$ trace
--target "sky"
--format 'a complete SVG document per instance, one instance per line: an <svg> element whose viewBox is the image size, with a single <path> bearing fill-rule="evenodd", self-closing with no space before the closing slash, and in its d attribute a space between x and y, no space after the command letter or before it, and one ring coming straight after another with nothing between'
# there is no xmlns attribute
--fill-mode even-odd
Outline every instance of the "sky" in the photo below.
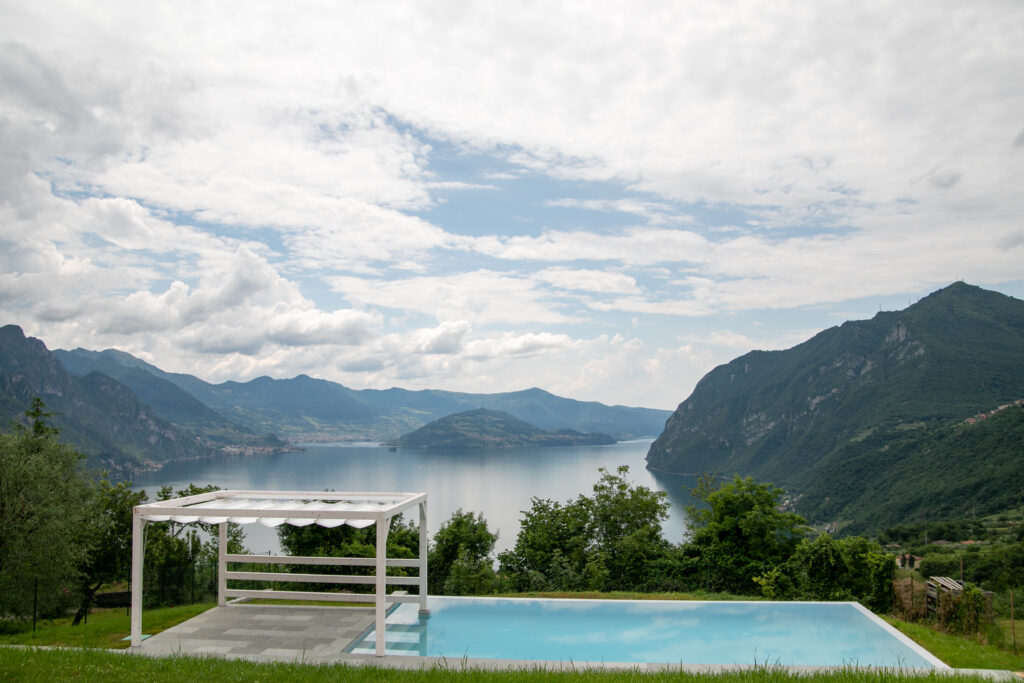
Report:
<svg viewBox="0 0 1024 683"><path fill-rule="evenodd" d="M1024 299L1024 4L1018 0L859 2L324 2L79 2L0 0L0 324L16 324L52 348L122 349L169 371L190 373L212 382L308 374L357 388L427 388L486 393L538 387L573 399L673 409L709 369L754 349L786 349L835 324L901 308L958 279Z"/></svg>

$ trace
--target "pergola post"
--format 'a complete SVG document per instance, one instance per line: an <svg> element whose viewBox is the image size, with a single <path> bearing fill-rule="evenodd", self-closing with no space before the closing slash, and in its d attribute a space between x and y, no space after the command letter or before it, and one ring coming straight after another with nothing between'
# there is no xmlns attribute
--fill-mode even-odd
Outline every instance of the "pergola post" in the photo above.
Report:
<svg viewBox="0 0 1024 683"><path fill-rule="evenodd" d="M140 646L142 641L142 594L144 555L144 532L146 520L133 510L132 529L131 588L130 644L133 648Z"/></svg>
<svg viewBox="0 0 1024 683"><path fill-rule="evenodd" d="M427 502L425 500L419 503L419 595L420 599L419 606L419 614L422 618L430 614L427 604L428 582L428 550L429 548L427 530Z"/></svg>
<svg viewBox="0 0 1024 683"><path fill-rule="evenodd" d="M381 657L385 655L385 642L386 602L386 572L387 550L386 546L389 529L390 519L382 515L376 522L375 607L375 628L376 632L375 655Z"/></svg>
<svg viewBox="0 0 1024 683"><path fill-rule="evenodd" d="M218 560L218 606L226 606L227 575L227 563L226 559L227 551L227 522L222 522L218 525L219 529Z"/></svg>

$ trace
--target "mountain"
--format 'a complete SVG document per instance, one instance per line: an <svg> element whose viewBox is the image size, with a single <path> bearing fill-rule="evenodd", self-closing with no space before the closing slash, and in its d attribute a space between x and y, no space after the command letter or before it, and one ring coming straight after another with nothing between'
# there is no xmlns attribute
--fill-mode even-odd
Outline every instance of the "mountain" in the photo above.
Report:
<svg viewBox="0 0 1024 683"><path fill-rule="evenodd" d="M507 412L524 421L545 430L569 429L582 432L599 432L608 434L619 440L654 436L662 430L671 411L579 401L560 397L538 388L491 394L475 394L434 390L411 391L394 388L387 390L365 390L359 393L368 401L384 410L392 410L416 420L418 424L454 413L479 408Z"/></svg>
<svg viewBox="0 0 1024 683"><path fill-rule="evenodd" d="M231 381L220 384L211 384L187 374L167 373L128 354L114 350L93 350L54 351L73 374L83 374L97 369L111 374L110 363L141 370L175 385L224 417L259 433L274 432L296 441L334 439L389 440L443 416L480 407L509 412L520 419L547 430L571 429L583 432L604 432L620 440L651 436L660 433L671 411L619 406L561 398L538 388L498 394L476 394L431 390L412 391L398 388L383 390L354 390L340 384L303 375L290 379L258 378L244 383Z"/></svg>
<svg viewBox="0 0 1024 683"><path fill-rule="evenodd" d="M405 448L429 449L434 448L457 449L482 448L501 449L548 446L607 445L616 443L614 438L604 434L585 434L567 429L556 431L543 430L525 422L506 412L480 408L442 417L388 444Z"/></svg>
<svg viewBox="0 0 1024 683"><path fill-rule="evenodd" d="M118 474L126 474L170 460L210 456L216 451L196 436L177 428L144 403L125 385L100 372L92 372L82 377L72 376L39 339L25 337L20 327L9 325L0 328L0 421L19 421L35 396L43 398L48 411L55 413L50 421L61 430L61 438L87 454L91 465L104 468Z"/></svg>
<svg viewBox="0 0 1024 683"><path fill-rule="evenodd" d="M229 447L274 448L281 447L284 443L268 434L260 435L253 429L226 418L165 377L166 373L126 353L114 350L99 352L77 349L72 352L57 350L53 352L71 374L81 376L97 372L117 380L132 390L139 399L151 407L160 417L177 426L191 431L209 442Z"/></svg>
<svg viewBox="0 0 1024 683"><path fill-rule="evenodd" d="M647 455L648 468L674 473L737 473L786 486L790 491L828 493L812 485L826 468L921 429L935 428L1024 396L1024 301L959 282L935 292L902 311L881 312L869 320L848 322L825 331L786 351L753 351L709 372L671 416ZM828 480L833 488L854 485L851 477Z"/></svg>

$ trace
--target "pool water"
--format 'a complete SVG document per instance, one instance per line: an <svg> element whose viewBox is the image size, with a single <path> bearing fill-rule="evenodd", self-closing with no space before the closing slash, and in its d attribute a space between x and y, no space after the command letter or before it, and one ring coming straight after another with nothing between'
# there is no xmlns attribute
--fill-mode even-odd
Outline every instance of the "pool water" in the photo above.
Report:
<svg viewBox="0 0 1024 683"><path fill-rule="evenodd" d="M392 610L386 622L386 648L389 655L442 656L451 659L469 658L631 663L673 663L710 665L869 666L924 668L949 668L858 603L645 601L429 597L430 617L420 619L416 603L402 604ZM374 653L375 631L371 630L349 648L349 652Z"/></svg>

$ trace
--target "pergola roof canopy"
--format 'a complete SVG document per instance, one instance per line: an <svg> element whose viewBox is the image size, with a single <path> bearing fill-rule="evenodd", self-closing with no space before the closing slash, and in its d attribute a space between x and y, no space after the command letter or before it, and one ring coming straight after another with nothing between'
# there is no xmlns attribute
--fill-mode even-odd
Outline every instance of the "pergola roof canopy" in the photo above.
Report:
<svg viewBox="0 0 1024 683"><path fill-rule="evenodd" d="M172 521L180 523L203 522L213 524L232 522L241 524L258 523L271 528L284 524L303 526L314 524L329 528L347 524L356 528L364 528L381 519L387 519L426 500L426 493L378 493L220 490L207 493L145 504L134 507L135 514L148 521L157 522Z"/></svg>

